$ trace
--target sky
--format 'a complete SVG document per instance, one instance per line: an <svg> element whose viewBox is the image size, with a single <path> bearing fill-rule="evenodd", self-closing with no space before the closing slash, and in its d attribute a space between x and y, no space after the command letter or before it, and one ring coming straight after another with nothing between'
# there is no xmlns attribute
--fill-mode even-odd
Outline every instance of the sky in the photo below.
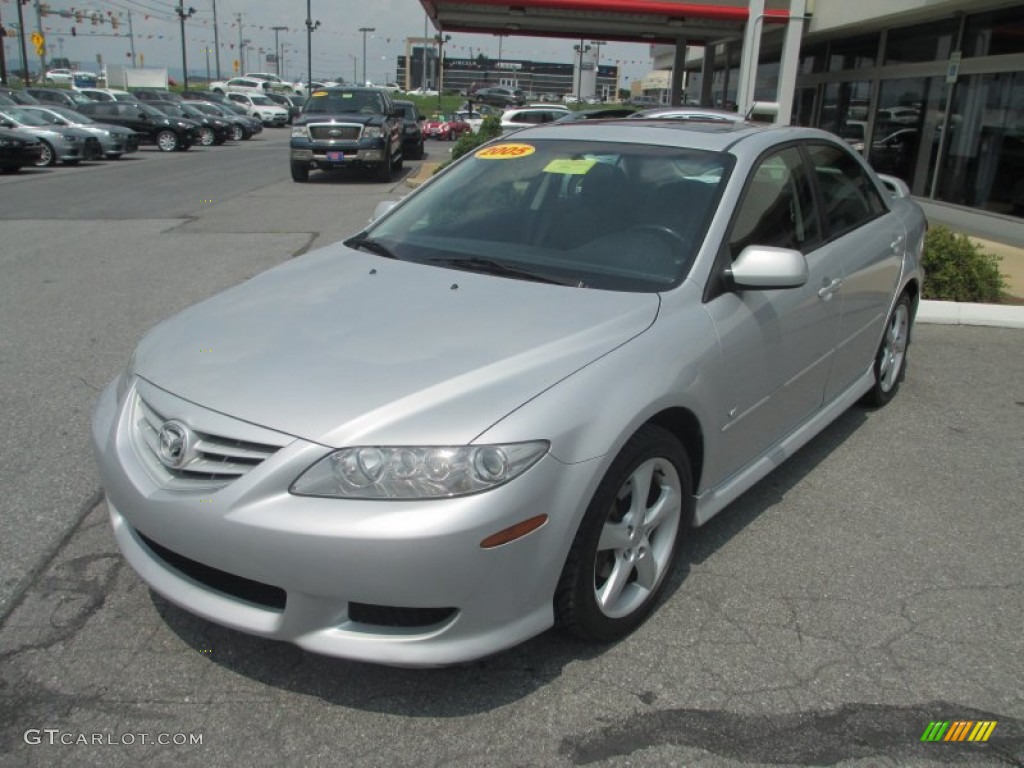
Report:
<svg viewBox="0 0 1024 768"><path fill-rule="evenodd" d="M177 0L45 0L52 12L41 20L50 58L63 55L84 70L98 71L97 54L107 63L131 64L127 22L130 13L136 51L145 67L167 68L173 76L180 76L182 53ZM338 77L361 79L363 68L363 35L358 31L362 26L376 29L366 35L366 78L378 84L394 80L397 56L405 53L405 37L423 37L426 16L418 0L310 0L313 20L322 24L313 34L313 78ZM252 40L246 71L275 71L258 54L274 52L274 25L289 28L278 33L284 48L284 76L289 80L306 79L306 0L185 0L184 8L196 11L185 23L189 72L204 77L208 55L212 75L216 76L213 13L215 4L219 34L221 75L231 77L233 62L238 59L239 21L243 40ZM502 58L570 63L574 56L572 40L509 36L501 41ZM648 47L640 44L609 43L601 49L601 64L618 63L625 87L649 69ZM445 47L445 57L499 56L499 37L454 33ZM7 27L17 23L16 0L0 0L0 23ZM10 69L19 67L20 55L15 38L5 38L5 51ZM24 7L26 33L38 30L34 2ZM85 11L82 23L58 16L58 11ZM39 67L31 42L27 43L31 70ZM88 19L95 12L103 21L94 24ZM428 37L437 33L432 24L427 24ZM113 29L112 19L118 20L118 29Z"/></svg>

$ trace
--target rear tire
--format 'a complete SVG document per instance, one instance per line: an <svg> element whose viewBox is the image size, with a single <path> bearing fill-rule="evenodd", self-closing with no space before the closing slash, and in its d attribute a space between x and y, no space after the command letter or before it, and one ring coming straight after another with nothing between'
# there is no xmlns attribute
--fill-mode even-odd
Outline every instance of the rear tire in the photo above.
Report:
<svg viewBox="0 0 1024 768"><path fill-rule="evenodd" d="M213 130L207 126L204 126L199 129L199 144L204 147L211 146L216 142L216 136Z"/></svg>
<svg viewBox="0 0 1024 768"><path fill-rule="evenodd" d="M378 167L376 175L376 180L383 182L390 182L392 177L392 159L390 153L390 148L385 148L385 157Z"/></svg>
<svg viewBox="0 0 1024 768"><path fill-rule="evenodd" d="M291 163L291 176L294 182L300 183L304 183L308 182L310 170L307 165L299 163Z"/></svg>
<svg viewBox="0 0 1024 768"><path fill-rule="evenodd" d="M910 340L912 309L910 296L904 292L897 301L886 323L884 334L875 358L874 369L875 382L872 388L864 397L862 403L875 407L882 407L892 400L905 376L907 357Z"/></svg>
<svg viewBox="0 0 1024 768"><path fill-rule="evenodd" d="M245 132L241 126L236 124L232 126L232 132L231 139L234 141L241 141L245 136Z"/></svg>
<svg viewBox="0 0 1024 768"><path fill-rule="evenodd" d="M584 640L606 642L622 638L635 629L651 611L664 588L675 563L680 541L691 521L692 485L690 464L685 449L675 436L658 426L646 425L636 432L623 447L599 485L579 527L564 566L555 595L554 606L557 623Z"/></svg>

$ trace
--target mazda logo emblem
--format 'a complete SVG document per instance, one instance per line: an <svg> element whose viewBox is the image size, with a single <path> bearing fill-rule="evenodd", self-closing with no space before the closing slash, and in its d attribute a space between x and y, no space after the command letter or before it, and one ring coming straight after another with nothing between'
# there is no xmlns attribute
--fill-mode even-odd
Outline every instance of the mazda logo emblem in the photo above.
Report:
<svg viewBox="0 0 1024 768"><path fill-rule="evenodd" d="M192 458L191 454L193 435L187 426L179 421L168 421L162 425L158 433L157 454L160 461L169 468L180 469Z"/></svg>

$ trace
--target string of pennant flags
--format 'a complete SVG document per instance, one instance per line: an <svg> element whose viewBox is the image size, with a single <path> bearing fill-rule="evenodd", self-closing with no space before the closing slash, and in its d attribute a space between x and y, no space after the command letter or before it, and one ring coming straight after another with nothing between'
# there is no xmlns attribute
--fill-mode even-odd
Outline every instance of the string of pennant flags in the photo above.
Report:
<svg viewBox="0 0 1024 768"><path fill-rule="evenodd" d="M171 33L142 32L128 33L127 12L115 10L100 10L74 7L57 9L50 3L39 3L39 14L43 19L42 29L44 33L61 34L86 38L96 36L128 38L133 37L135 41L155 40L178 41L181 36ZM471 46L450 42L445 45L446 55L453 56L472 57L483 52L480 45ZM321 28L317 35L325 35L347 40L353 45L362 40L360 33ZM134 16L144 22L155 21L178 24L178 20L140 11ZM506 44L502 58L510 58L535 55L536 51L517 49ZM389 46L393 43L404 43L405 38L376 34L371 34L367 39L382 41ZM254 31L265 31L270 35L273 25L241 24L247 35L252 35ZM73 25L70 29L45 23L51 16L71 21ZM212 20L194 17L188 20L188 26L212 27ZM644 65L646 61L622 59L609 59L608 63L620 65ZM207 46L211 44L209 37L186 36L187 41ZM234 51L238 44L226 39L218 45L223 51ZM227 20L220 23L221 29L238 29L240 22ZM6 31L8 36L15 37L17 32L8 23ZM108 28L111 32L97 33L92 28ZM9 5L19 0L0 0L0 4ZM81 25L86 28L80 31L77 25Z"/></svg>

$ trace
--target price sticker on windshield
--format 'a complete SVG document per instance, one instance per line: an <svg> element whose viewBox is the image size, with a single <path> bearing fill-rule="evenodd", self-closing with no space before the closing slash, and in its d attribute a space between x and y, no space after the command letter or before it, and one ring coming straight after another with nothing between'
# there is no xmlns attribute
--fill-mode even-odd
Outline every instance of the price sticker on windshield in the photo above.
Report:
<svg viewBox="0 0 1024 768"><path fill-rule="evenodd" d="M507 144L501 144L485 148L476 153L475 157L482 159L514 159L524 157L535 153L535 147L527 144L517 144L509 143Z"/></svg>
<svg viewBox="0 0 1024 768"><path fill-rule="evenodd" d="M597 160L587 159L554 159L542 170L547 173L570 175L584 175L590 171L593 166L597 164Z"/></svg>

